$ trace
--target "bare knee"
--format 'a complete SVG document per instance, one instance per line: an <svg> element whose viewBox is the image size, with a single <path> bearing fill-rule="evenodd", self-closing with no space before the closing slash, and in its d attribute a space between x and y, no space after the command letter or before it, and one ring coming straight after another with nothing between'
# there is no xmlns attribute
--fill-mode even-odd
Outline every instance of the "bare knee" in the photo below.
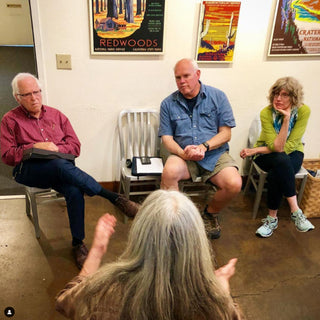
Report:
<svg viewBox="0 0 320 320"><path fill-rule="evenodd" d="M228 193L234 195L238 194L241 190L242 184L242 179L238 172L236 168L225 168L216 176L218 177L214 177L211 181L219 187L219 189L223 190Z"/></svg>
<svg viewBox="0 0 320 320"><path fill-rule="evenodd" d="M176 156L170 156L167 161L164 167L161 178L161 188L164 189L172 189L170 188L178 189L178 182L183 179L187 179L190 177L186 164L184 160Z"/></svg>
<svg viewBox="0 0 320 320"><path fill-rule="evenodd" d="M227 180L226 186L226 190L231 193L235 195L239 193L241 191L242 183L242 179L240 175L238 174L233 176L232 177L232 178Z"/></svg>

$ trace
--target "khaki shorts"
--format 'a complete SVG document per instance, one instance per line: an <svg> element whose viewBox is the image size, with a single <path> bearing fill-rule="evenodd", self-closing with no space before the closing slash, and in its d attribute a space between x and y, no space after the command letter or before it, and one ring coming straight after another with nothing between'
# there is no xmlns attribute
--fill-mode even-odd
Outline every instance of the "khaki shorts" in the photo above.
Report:
<svg viewBox="0 0 320 320"><path fill-rule="evenodd" d="M234 167L238 169L236 170L240 170L237 164L233 158L229 155L228 151L226 151L219 158L213 171L210 171L203 168L196 162L194 161L186 161L189 172L191 176L192 181L195 182L197 177L201 177L203 183L204 182L209 182L208 180L212 177L218 173L223 169L229 167Z"/></svg>

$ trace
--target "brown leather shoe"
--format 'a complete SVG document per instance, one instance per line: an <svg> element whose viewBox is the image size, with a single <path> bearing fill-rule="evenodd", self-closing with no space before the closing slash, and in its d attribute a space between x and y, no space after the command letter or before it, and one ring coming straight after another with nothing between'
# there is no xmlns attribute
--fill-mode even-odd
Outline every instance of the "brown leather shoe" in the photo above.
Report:
<svg viewBox="0 0 320 320"><path fill-rule="evenodd" d="M139 204L132 201L131 201L124 196L123 195L119 195L119 196L115 202L115 206L116 206L127 216L131 218L135 217L140 207L140 205Z"/></svg>
<svg viewBox="0 0 320 320"><path fill-rule="evenodd" d="M85 244L83 243L72 247L73 254L77 267L81 270L86 259L88 254L88 250Z"/></svg>

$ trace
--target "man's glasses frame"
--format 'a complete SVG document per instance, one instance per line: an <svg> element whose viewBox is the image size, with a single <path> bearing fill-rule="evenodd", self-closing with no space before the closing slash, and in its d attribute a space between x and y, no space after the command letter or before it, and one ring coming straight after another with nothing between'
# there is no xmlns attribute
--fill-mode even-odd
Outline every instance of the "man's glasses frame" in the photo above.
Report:
<svg viewBox="0 0 320 320"><path fill-rule="evenodd" d="M29 98L33 95L37 96L40 95L42 90L40 89L41 90L33 91L28 93L22 94L17 94L17 95L22 97L23 98Z"/></svg>

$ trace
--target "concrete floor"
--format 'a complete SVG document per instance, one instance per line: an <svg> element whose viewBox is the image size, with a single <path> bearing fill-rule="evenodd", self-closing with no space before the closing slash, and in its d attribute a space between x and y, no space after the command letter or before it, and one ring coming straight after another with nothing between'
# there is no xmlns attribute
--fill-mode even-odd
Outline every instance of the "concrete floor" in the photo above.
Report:
<svg viewBox="0 0 320 320"><path fill-rule="evenodd" d="M240 304L246 319L259 320L277 319L284 320L313 320L320 319L320 252L319 248L320 230L320 219L311 219L317 229L307 233L298 233L289 218L289 208L284 204L279 213L279 227L271 238L265 239L257 238L254 233L267 209L263 205L256 220L251 219L253 196L240 194L222 213L222 237L212 242L218 264L222 265L233 257L238 257L237 272L230 282L233 298ZM33 225L26 215L24 199L0 200L0 311L0 320L4 319L4 309L9 306L15 308L15 314L11 319L22 320L56 320L65 318L54 310L54 298L58 291L78 272L71 255L70 234L64 201L51 201L39 204L39 216L42 233L39 242L35 237ZM107 253L103 262L114 260L124 249L131 222L123 224L120 212L101 197L86 198L86 243L90 246L96 221L105 211L117 215L118 223ZM204 205L203 200L197 200L200 207Z"/></svg>

